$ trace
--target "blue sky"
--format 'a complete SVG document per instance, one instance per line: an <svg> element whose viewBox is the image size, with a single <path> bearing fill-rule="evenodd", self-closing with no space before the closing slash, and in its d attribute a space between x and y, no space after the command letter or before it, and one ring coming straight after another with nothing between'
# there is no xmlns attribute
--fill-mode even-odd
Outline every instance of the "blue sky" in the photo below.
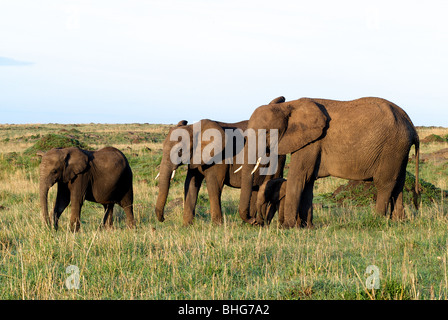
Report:
<svg viewBox="0 0 448 320"><path fill-rule="evenodd" d="M307 97L349 100L365 96L379 96L394 102L407 111L415 125L448 126L448 61L448 1L295 1L195 0L183 1L161 0L137 1L69 0L61 1L3 0L0 4L0 123L175 123L183 119L193 122L205 118L231 122L248 119L254 109L283 94L289 100Z"/></svg>

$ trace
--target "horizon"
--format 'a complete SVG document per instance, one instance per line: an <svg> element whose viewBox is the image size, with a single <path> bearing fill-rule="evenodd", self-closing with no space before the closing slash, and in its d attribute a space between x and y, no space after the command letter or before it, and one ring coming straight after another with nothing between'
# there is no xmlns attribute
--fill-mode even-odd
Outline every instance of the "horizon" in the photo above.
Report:
<svg viewBox="0 0 448 320"><path fill-rule="evenodd" d="M46 0L37 3L30 0L16 1L9 0L2 2L0 15L0 39L0 124L87 124L91 123L118 124L135 123L174 124L183 119L191 123L206 118L226 122L246 121L255 109L279 96L284 96L289 101L305 97L341 100L351 100L368 96L380 97L395 103L408 113L415 126L433 126L448 127L448 97L445 93L445 76L448 72L448 22L444 17L448 7L447 2L432 0L424 3L399 1L379 1L364 3L348 0L339 2L321 1L310 3L281 0L274 4L268 1L242 1L210 2L199 0L186 3L179 0L114 2L79 0L60 3Z"/></svg>

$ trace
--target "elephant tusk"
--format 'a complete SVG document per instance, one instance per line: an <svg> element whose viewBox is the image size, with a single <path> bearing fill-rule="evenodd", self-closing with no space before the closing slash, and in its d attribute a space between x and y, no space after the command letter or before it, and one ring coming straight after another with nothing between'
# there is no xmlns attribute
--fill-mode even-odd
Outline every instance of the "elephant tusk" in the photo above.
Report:
<svg viewBox="0 0 448 320"><path fill-rule="evenodd" d="M154 179L155 180L157 180L160 174L160 171Z"/></svg>
<svg viewBox="0 0 448 320"><path fill-rule="evenodd" d="M240 166L239 168L234 171L234 173L235 173L239 172L242 168L244 166Z"/></svg>
<svg viewBox="0 0 448 320"><path fill-rule="evenodd" d="M174 177L176 172L176 170L173 170L171 177L171 181Z"/></svg>
<svg viewBox="0 0 448 320"><path fill-rule="evenodd" d="M258 159L254 168L251 173L252 176L258 168L260 164L261 158L261 157L259 158Z"/></svg>

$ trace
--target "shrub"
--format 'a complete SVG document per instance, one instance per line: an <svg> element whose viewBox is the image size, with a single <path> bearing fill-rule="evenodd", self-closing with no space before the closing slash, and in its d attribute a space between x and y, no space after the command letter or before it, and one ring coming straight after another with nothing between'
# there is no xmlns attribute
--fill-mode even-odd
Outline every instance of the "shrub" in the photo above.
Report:
<svg viewBox="0 0 448 320"><path fill-rule="evenodd" d="M78 147L82 149L89 149L89 147L85 144L76 139L62 135L56 134L47 134L40 139L32 146L24 151L24 155L34 155L38 151L42 151L46 152L54 148Z"/></svg>
<svg viewBox="0 0 448 320"><path fill-rule="evenodd" d="M331 197L334 200L339 204L349 203L356 206L363 206L372 203L376 200L377 190L373 183L369 181L357 181L351 180L346 184L341 186L335 190ZM442 195L447 198L448 192L437 187L432 184L421 179L419 179L420 186L421 200L424 204L429 204L442 199ZM411 204L413 203L413 191L415 187L415 177L411 172L406 172L406 177L403 196L404 198L404 202Z"/></svg>
<svg viewBox="0 0 448 320"><path fill-rule="evenodd" d="M443 137L440 136L435 134L432 134L428 136L421 140L422 143L437 142L448 142L447 136Z"/></svg>

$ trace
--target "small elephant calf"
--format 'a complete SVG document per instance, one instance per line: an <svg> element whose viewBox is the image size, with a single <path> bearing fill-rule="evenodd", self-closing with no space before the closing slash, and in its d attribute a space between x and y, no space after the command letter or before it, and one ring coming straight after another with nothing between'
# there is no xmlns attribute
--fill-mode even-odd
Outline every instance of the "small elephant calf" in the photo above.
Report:
<svg viewBox="0 0 448 320"><path fill-rule="evenodd" d="M265 221L269 225L274 216L276 211L279 210L279 224L282 225L284 220L284 205L286 192L287 180L283 178L277 178L265 182L260 186L257 197L257 224L263 225Z"/></svg>
<svg viewBox="0 0 448 320"><path fill-rule="evenodd" d="M95 151L88 151L73 147L68 148L55 148L45 153L41 152L37 153L42 157L40 168L40 198L42 213L45 222L50 226L50 218L48 214L48 191L57 182L58 188L54 209L52 214L54 227L57 231L59 217L71 201L71 210L70 227L72 231L78 231L80 226L80 213L84 200L100 203L104 206L105 212L103 223L106 228L113 226L113 209L115 202L125 210L127 226L132 228L135 224L133 213L133 196L132 171L126 158L121 151L112 147L108 147Z"/></svg>

